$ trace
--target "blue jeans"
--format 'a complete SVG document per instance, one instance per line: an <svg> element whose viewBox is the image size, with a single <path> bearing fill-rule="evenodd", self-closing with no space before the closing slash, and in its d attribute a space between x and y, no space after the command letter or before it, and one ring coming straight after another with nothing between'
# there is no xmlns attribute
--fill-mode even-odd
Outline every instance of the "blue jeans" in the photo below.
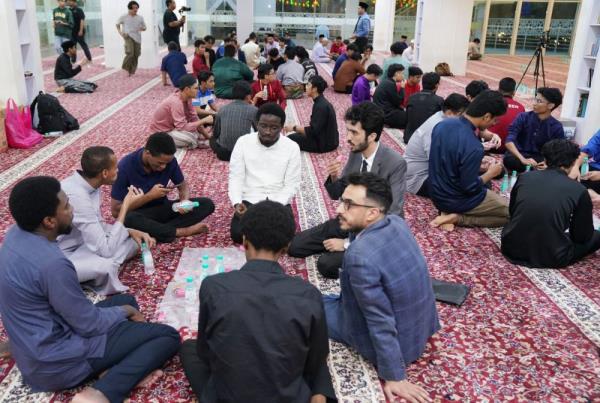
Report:
<svg viewBox="0 0 600 403"><path fill-rule="evenodd" d="M328 295L323 295L324 308L328 330L328 334L330 339L340 342L347 345L350 344L344 339L339 317L341 308L341 299L339 295L334 295L330 294Z"/></svg>
<svg viewBox="0 0 600 403"><path fill-rule="evenodd" d="M180 346L180 335L174 328L166 325L141 322L124 321L115 326L107 335L104 357L87 360L96 375L108 370L105 375L91 386L101 392L111 402L123 402L136 385L155 369L159 368L177 352ZM95 305L103 307L131 305L137 309L138 305L133 296L121 293Z"/></svg>
<svg viewBox="0 0 600 403"><path fill-rule="evenodd" d="M63 43L72 39L67 37L63 37L57 36L55 34L54 41L54 47L57 53L60 55L63 53L62 44Z"/></svg>

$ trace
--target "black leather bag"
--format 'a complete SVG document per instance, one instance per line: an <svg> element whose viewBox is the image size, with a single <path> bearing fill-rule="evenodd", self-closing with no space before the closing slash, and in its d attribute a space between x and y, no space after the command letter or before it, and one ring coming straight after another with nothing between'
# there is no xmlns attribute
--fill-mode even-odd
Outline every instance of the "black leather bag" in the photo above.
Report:
<svg viewBox="0 0 600 403"><path fill-rule="evenodd" d="M444 281L440 280L432 279L432 284L434 292L435 297L437 301L446 303L458 306L461 306L465 301L470 291L470 287L462 284Z"/></svg>

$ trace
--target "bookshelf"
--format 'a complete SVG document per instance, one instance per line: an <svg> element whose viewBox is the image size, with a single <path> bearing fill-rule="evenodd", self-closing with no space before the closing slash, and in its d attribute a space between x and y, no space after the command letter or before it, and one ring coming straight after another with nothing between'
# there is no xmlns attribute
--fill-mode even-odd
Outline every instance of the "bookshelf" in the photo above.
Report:
<svg viewBox="0 0 600 403"><path fill-rule="evenodd" d="M36 0L1 0L0 5L0 35L5 40L0 42L0 54L4 55L0 66L0 106L4 106L8 98L14 98L18 105L25 105L30 104L40 90L43 90L43 75L38 26L36 15Z"/></svg>
<svg viewBox="0 0 600 403"><path fill-rule="evenodd" d="M574 47L572 52L569 73L564 98L561 118L575 121L577 129L575 139L579 144L585 144L594 133L600 129L600 78L600 2L596 0L581 0Z"/></svg>

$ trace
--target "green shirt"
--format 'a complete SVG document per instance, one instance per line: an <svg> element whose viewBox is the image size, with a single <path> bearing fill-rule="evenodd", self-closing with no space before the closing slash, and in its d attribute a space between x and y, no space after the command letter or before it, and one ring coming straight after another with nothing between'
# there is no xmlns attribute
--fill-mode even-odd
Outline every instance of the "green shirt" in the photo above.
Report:
<svg viewBox="0 0 600 403"><path fill-rule="evenodd" d="M216 61L212 69L215 79L215 95L220 98L226 98L230 99L232 96L232 90L233 84L237 81L243 80L251 82L254 77L252 70L245 64L231 57L224 57Z"/></svg>
<svg viewBox="0 0 600 403"><path fill-rule="evenodd" d="M404 73L404 79L408 79L408 70L411 65L408 61L401 56L393 56L385 59L382 68L383 72L382 77L387 77L387 71L389 67L393 64L402 64L404 67L403 75Z"/></svg>
<svg viewBox="0 0 600 403"><path fill-rule="evenodd" d="M62 8L58 7L53 10L53 19L56 23L54 31L55 36L67 38L71 39L72 35L74 22L73 16L71 10L67 7ZM60 24L59 22L62 22L66 24Z"/></svg>

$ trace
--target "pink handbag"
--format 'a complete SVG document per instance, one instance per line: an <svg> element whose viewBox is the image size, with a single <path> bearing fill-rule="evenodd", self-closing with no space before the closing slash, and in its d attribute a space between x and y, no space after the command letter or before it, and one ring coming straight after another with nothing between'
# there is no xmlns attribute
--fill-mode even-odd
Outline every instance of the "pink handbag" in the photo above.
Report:
<svg viewBox="0 0 600 403"><path fill-rule="evenodd" d="M9 147L23 149L32 147L42 141L43 137L32 128L31 119L30 107L26 105L21 113L12 97L7 102L6 106L5 129Z"/></svg>

